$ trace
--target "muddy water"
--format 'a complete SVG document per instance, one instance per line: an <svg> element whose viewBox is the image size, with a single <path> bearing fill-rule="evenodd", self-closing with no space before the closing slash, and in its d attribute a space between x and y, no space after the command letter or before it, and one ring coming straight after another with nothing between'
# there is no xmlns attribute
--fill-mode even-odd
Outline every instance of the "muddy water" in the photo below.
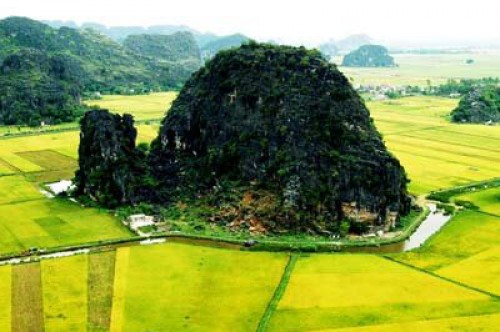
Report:
<svg viewBox="0 0 500 332"><path fill-rule="evenodd" d="M422 246L428 239L442 228L452 217L444 215L442 211L437 210L436 205L432 203L427 204L430 211L429 215L427 217L420 225L417 229L407 240L397 243L385 245L350 248L346 248L345 251L350 252L386 253L394 253L412 250Z"/></svg>

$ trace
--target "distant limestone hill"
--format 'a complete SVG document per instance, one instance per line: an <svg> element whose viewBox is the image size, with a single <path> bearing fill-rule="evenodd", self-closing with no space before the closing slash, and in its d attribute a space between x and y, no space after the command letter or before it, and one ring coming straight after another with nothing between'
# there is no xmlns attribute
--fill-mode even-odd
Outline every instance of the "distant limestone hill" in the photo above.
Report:
<svg viewBox="0 0 500 332"><path fill-rule="evenodd" d="M193 61L195 65L200 66L201 64L201 58L199 49L193 36L190 32L177 32L171 35L150 35L146 34L136 35L130 35L124 40L123 45L126 49L143 56L154 58L160 60L173 62L180 61L186 62L189 61Z"/></svg>
<svg viewBox="0 0 500 332"><path fill-rule="evenodd" d="M212 33L203 33L184 25L155 25L147 27L137 26L116 26L108 27L98 23L87 22L79 25L72 21L45 21L43 22L55 28L59 28L64 26L73 28L90 29L97 31L120 43L124 42L126 38L132 35L170 35L179 32L190 32L194 37L199 48L202 49L209 43L219 40L231 39L234 35L224 36L219 36ZM242 43L232 45L230 46L238 46Z"/></svg>
<svg viewBox="0 0 500 332"><path fill-rule="evenodd" d="M336 45L335 41L331 40L330 42L324 43L319 46L319 49L324 56L328 59L335 56L339 54L339 49Z"/></svg>
<svg viewBox="0 0 500 332"><path fill-rule="evenodd" d="M249 38L241 34L236 34L228 36L222 37L208 43L201 48L202 54L203 59L209 59L216 55L219 51L241 46L244 43L249 41Z"/></svg>
<svg viewBox="0 0 500 332"><path fill-rule="evenodd" d="M67 27L56 29L37 21L21 17L10 17L0 21L0 66L2 73L0 80L0 124L20 124L38 125L72 121L81 114L80 99L83 94L93 92L127 94L132 94L171 89L180 89L193 72L199 69L201 62L200 52L191 33L183 32L167 36L151 36L147 35L131 36L124 46L91 29L80 30Z"/></svg>
<svg viewBox="0 0 500 332"><path fill-rule="evenodd" d="M192 33L200 48L206 44L221 37L211 33L202 33L184 25L156 25L147 27L137 26L116 26L108 27L98 23L87 22L80 25L72 21L56 21L43 21L43 23L47 24L54 28L67 27L78 29L91 29L107 36L117 42L122 43L128 36L145 34L152 35L170 35L179 32L188 32Z"/></svg>
<svg viewBox="0 0 500 332"><path fill-rule="evenodd" d="M158 138L152 142L145 170L125 173L112 169L102 172L94 167L81 167L78 174L78 189L105 205L111 202L135 203L144 201L166 206L182 201L201 206L205 218L229 226L252 221L270 231L338 232L342 222L354 225L358 223L391 226L399 217L409 212L410 201L406 188L408 179L398 160L387 151L381 136L377 131L362 100L343 75L318 52L300 48L250 42L238 48L222 51L191 77L182 90L162 124ZM129 126L114 133L112 124L126 119L109 121L108 116L99 117L88 113L82 122L82 137L79 156L81 165L98 165L107 163L112 153L130 155L131 144L124 145L119 142L132 142L135 132ZM118 139L112 148L92 148L87 145L102 145L100 138L90 139L96 132L104 132L105 127L112 131L100 136L121 137L128 131L130 139ZM137 158L120 158L120 169L134 169ZM137 188L137 174L147 174L143 185ZM107 190L98 184L113 182L109 187L122 189ZM129 190L125 183L130 183L134 190Z"/></svg>
<svg viewBox="0 0 500 332"><path fill-rule="evenodd" d="M388 53L388 51L385 47L377 45L365 45L348 54L344 56L342 66L351 67L393 67L396 65L393 58Z"/></svg>
<svg viewBox="0 0 500 332"><path fill-rule="evenodd" d="M362 46L366 45L370 45L374 43L374 40L369 36L365 34L357 34L348 36L347 37L336 42L336 44L337 48L343 52L350 52L357 49Z"/></svg>
<svg viewBox="0 0 500 332"><path fill-rule="evenodd" d="M78 61L71 57L61 54L48 55L44 52L33 49L22 49L6 57L0 66L0 125L26 125L38 126L43 123L50 124L72 121L83 114L84 109L80 104L81 97L83 90L83 82L84 78L83 71Z"/></svg>
<svg viewBox="0 0 500 332"><path fill-rule="evenodd" d="M476 123L487 124L500 123L500 87L496 86L478 86L472 88L469 92L462 97L457 108L452 111L451 118L453 122L462 123Z"/></svg>
<svg viewBox="0 0 500 332"><path fill-rule="evenodd" d="M194 70L198 68L192 64L184 61L171 61L171 59L177 59L183 46L187 47L186 53L192 53L192 36L183 34L175 36L170 39L175 45L170 48L163 45L165 52L154 59L126 48L105 36L91 29L81 30L65 27L55 29L45 24L27 18L17 17L11 17L0 21L0 62L8 55L21 49L26 48L36 49L49 54L65 54L72 57L80 63L86 77L85 84L85 90L113 93L122 93L148 91L152 89L173 89L180 88ZM171 49L173 53L166 52ZM184 37L187 41L181 41Z"/></svg>

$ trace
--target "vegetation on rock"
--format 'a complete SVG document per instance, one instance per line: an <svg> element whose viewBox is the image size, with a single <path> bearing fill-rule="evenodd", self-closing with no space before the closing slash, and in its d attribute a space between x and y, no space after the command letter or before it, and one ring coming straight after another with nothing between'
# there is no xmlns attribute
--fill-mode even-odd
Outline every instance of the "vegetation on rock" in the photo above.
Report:
<svg viewBox="0 0 500 332"><path fill-rule="evenodd" d="M342 66L351 67L395 67L394 59L388 53L388 51L385 47L377 45L365 45L348 54L343 58Z"/></svg>
<svg viewBox="0 0 500 332"><path fill-rule="evenodd" d="M0 21L0 69L2 73L0 80L0 124L17 124L38 125L42 122L51 124L72 121L81 115L80 99L81 95L91 95L95 92L117 94L134 94L160 90L180 89L184 83L201 64L200 52L192 35L188 32L177 33L171 36L154 36L142 35L129 37L123 46L92 30L78 30L66 27L54 29L47 25L27 18L17 17L10 17Z"/></svg>
<svg viewBox="0 0 500 332"><path fill-rule="evenodd" d="M33 49L22 49L6 57L0 65L0 125L17 125L26 124L34 126L38 126L42 124L55 124L72 121L83 113L84 107L80 103L83 87L80 78L82 74L82 68L74 58L61 54L48 55L43 52Z"/></svg>
<svg viewBox="0 0 500 332"><path fill-rule="evenodd" d="M342 74L316 51L299 48L251 43L239 48L221 52L188 81L163 122L159 137L153 142L148 158L155 188L147 199L162 204L197 198L211 208L212 219L234 225L249 222L256 228L271 229L299 229L318 233L338 231L342 220L349 219L354 223L362 221L383 225L396 216L408 213L411 204L406 190L408 180L398 160L388 153L362 101ZM124 130L94 118L98 113L93 113L82 121L82 141L80 149L80 178L77 182L81 193L89 193L105 204L111 195L114 201L133 202L134 194L128 194L127 182L130 176L125 170L131 167L109 162L116 153L129 156L135 139L134 131L128 127ZM120 189L117 195L110 185L102 190L90 191L86 188L99 187L110 181ZM105 136L123 137L128 132L130 136L122 148L122 139L101 142ZM109 165L109 170L90 175L95 165ZM97 144L97 149L88 149L93 144ZM110 143L113 148L102 148Z"/></svg>
<svg viewBox="0 0 500 332"><path fill-rule="evenodd" d="M453 122L474 123L493 123L500 122L500 87L494 86L476 86L471 88L469 92L463 96L457 108L452 111L451 118Z"/></svg>
<svg viewBox="0 0 500 332"><path fill-rule="evenodd" d="M8 55L21 49L28 48L36 49L49 55L61 53L71 56L79 62L84 71L85 91L99 91L103 93L135 93L153 90L179 89L193 71L199 67L199 60L194 64L186 64L184 59L178 60L180 52L192 52L192 36L187 34L179 34L165 39L174 43L170 48L162 47L165 52L156 55L154 59L139 52L126 48L105 36L91 29L80 30L64 27L56 29L44 24L27 18L17 17L10 17L0 21L0 62ZM184 45L187 50L180 50Z"/></svg>
<svg viewBox="0 0 500 332"><path fill-rule="evenodd" d="M109 207L113 207L126 203L136 203L146 182L145 152L136 146L137 131L134 127L133 117L126 114L122 116L110 113L106 110L93 110L86 113L81 122L81 127L79 153L79 169L76 173L75 182L77 189L77 195L85 195Z"/></svg>
<svg viewBox="0 0 500 332"><path fill-rule="evenodd" d="M128 36L123 43L124 47L138 54L149 57L165 61L193 61L199 65L201 64L200 52L193 36L190 32L178 32L171 35L149 35L145 34Z"/></svg>

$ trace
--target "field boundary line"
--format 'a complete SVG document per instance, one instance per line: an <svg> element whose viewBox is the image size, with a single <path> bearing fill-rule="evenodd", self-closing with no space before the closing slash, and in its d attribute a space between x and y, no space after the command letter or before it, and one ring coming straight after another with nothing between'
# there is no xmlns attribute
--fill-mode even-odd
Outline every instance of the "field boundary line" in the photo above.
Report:
<svg viewBox="0 0 500 332"><path fill-rule="evenodd" d="M389 256L383 255L381 257L390 261L404 266L426 274L440 279L470 290L481 293L490 297L496 300L500 300L500 295L495 294L491 292L478 288L469 285L449 278L440 275L435 273L416 266L410 264L405 262L403 262Z"/></svg>
<svg viewBox="0 0 500 332"><path fill-rule="evenodd" d="M286 265L284 270L280 281L271 299L268 304L264 313L260 320L256 332L262 332L267 331L270 320L278 305L280 301L283 296L286 289L297 260L299 256L296 254L291 254Z"/></svg>
<svg viewBox="0 0 500 332"><path fill-rule="evenodd" d="M490 212L488 212L481 210L475 210L474 212L482 214L493 217L500 218L500 215L495 214Z"/></svg>
<svg viewBox="0 0 500 332"><path fill-rule="evenodd" d="M417 133L421 131L435 130L440 128L444 128L446 126L433 126L429 127L425 127L418 129L404 131L400 131L390 132L382 135L385 137L386 136L394 136L392 135L404 136L406 136L402 134L409 133ZM382 120L378 120L378 122L385 122L399 124L402 122L390 121ZM414 137L412 136L407 136L410 137Z"/></svg>
<svg viewBox="0 0 500 332"><path fill-rule="evenodd" d="M4 206L11 205L19 204L31 202L43 200L45 200L45 197L42 197L38 198L29 199L13 201L10 202L0 203L0 206Z"/></svg>
<svg viewBox="0 0 500 332"><path fill-rule="evenodd" d="M415 130L413 131L400 132L399 136L427 141L438 142L443 144L454 145L462 147L465 147L482 151L486 151L491 152L498 153L498 150L496 149L481 147L468 144L458 143L454 143L452 142L434 138L426 137L420 137L416 135L411 135L419 130ZM490 137L484 137L484 139L488 139L495 140Z"/></svg>

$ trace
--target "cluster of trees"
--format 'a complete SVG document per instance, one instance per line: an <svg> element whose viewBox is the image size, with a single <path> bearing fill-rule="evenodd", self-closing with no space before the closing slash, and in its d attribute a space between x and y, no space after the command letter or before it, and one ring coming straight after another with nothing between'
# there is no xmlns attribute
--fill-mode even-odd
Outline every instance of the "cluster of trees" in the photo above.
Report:
<svg viewBox="0 0 500 332"><path fill-rule="evenodd" d="M85 109L81 104L81 97L83 89L81 82L83 71L77 60L69 56L62 54L47 55L46 53L32 49L24 49L6 57L0 67L0 125L22 125L38 126L43 123L48 124L55 124L72 121L82 115Z"/></svg>
<svg viewBox="0 0 500 332"><path fill-rule="evenodd" d="M201 57L197 44L190 32L177 33L171 36L132 36L122 45L91 29L79 30L67 27L56 29L34 20L20 17L10 17L0 21L0 63L2 74L0 81L0 124L20 124L39 125L43 122L54 123L72 121L81 114L80 100L82 95L105 94L138 94L152 91L180 89L193 72L201 66Z"/></svg>
<svg viewBox="0 0 500 332"><path fill-rule="evenodd" d="M469 92L476 87L484 87L491 86L500 85L500 78L489 78L475 79L466 79L456 80L450 79L445 83L438 86L432 86L426 89L428 90L428 94L440 96L448 96L457 94L464 95Z"/></svg>
<svg viewBox="0 0 500 332"><path fill-rule="evenodd" d="M449 97L455 98L460 97L470 92L474 88L481 88L491 86L500 86L500 78L491 78L471 79L464 79L458 80L450 79L445 83L438 85L431 85L430 80L426 86L411 85L403 86L392 86L394 87L384 86L360 85L357 89L358 92L363 93L367 93L373 95L384 95L390 99L396 99L407 96L423 95Z"/></svg>
<svg viewBox="0 0 500 332"><path fill-rule="evenodd" d="M389 55L387 48L379 45L364 45L344 56L342 66L351 67L392 67L396 66L395 62L393 57Z"/></svg>
<svg viewBox="0 0 500 332"><path fill-rule="evenodd" d="M37 21L20 17L11 17L0 21L0 62L8 55L25 48L32 48L49 54L62 53L72 56L80 63L85 75L84 84L85 91L99 91L103 93L113 93L129 91L179 89L193 71L199 68L201 60L197 51L192 51L197 47L190 32L183 33L166 39L173 44L169 49L165 47L153 57L145 56L142 52L143 48L126 47L91 29L78 30L73 28L63 27L56 29ZM194 58L196 59L187 65L185 60Z"/></svg>
<svg viewBox="0 0 500 332"><path fill-rule="evenodd" d="M201 66L201 57L199 49L192 34L188 32L178 32L171 35L150 35L146 34L136 35L130 35L124 40L123 45L125 48L141 55L159 60L174 62L179 61L194 61L199 66Z"/></svg>
<svg viewBox="0 0 500 332"><path fill-rule="evenodd" d="M468 123L496 123L500 122L500 87L493 85L489 85L485 86L474 86L461 99L458 106L451 114L451 118L453 122Z"/></svg>

